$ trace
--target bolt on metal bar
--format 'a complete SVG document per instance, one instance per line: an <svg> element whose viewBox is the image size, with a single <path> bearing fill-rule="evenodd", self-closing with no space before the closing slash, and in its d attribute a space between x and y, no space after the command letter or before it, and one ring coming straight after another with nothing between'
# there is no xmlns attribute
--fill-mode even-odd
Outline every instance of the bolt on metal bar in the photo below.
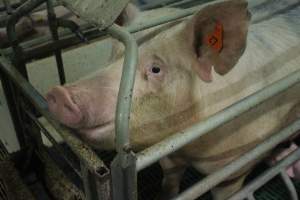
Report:
<svg viewBox="0 0 300 200"><path fill-rule="evenodd" d="M296 189L290 178L286 172L284 168L280 173L280 175L286 186L288 190L291 200L298 200L298 197Z"/></svg>
<svg viewBox="0 0 300 200"><path fill-rule="evenodd" d="M123 28L117 25L113 25L107 29L108 34L109 34L115 38L119 39L125 46L125 55L124 59L122 75L118 97L118 100L116 112L115 126L116 134L116 149L119 153L124 151L127 151L130 146L129 139L129 125L131 104L134 84L137 64L138 60L138 47L136 42L132 35Z"/></svg>
<svg viewBox="0 0 300 200"><path fill-rule="evenodd" d="M266 153L275 147L283 141L286 140L293 135L296 131L300 130L300 119L293 123L277 133L273 135L257 146L257 147L246 153L238 159L232 162L216 172L206 177L201 181L196 184L185 191L173 200L190 200L195 199L211 189L239 170L247 165L252 162L260 156Z"/></svg>
<svg viewBox="0 0 300 200"><path fill-rule="evenodd" d="M0 72L6 74L16 85L30 101L34 106L49 122L57 131L61 135L65 142L69 145L71 149L79 158L81 160L92 170L96 171L96 170L106 168L105 164L103 162L95 153L90 147L77 138L73 132L69 129L59 124L53 117L49 112L47 104L45 100L39 93L15 68L10 62L9 60L3 57L0 57Z"/></svg>
<svg viewBox="0 0 300 200"><path fill-rule="evenodd" d="M256 178L242 189L231 197L229 200L237 200L244 199L249 196L248 195L249 193L253 193L258 189L264 185L269 181L280 173L280 171L284 170L289 166L299 159L300 155L300 149L297 149L289 155L282 160L277 163L276 164L276 165L272 167Z"/></svg>
<svg viewBox="0 0 300 200"><path fill-rule="evenodd" d="M237 102L223 110L213 115L205 120L200 122L195 125L173 135L141 152L137 156L137 170L139 171L157 161L163 157L168 155L174 152L182 147L187 144L212 130L233 119L237 116L245 112L271 97L285 90L299 82L300 82L300 70L299 70L280 80L249 96Z"/></svg>

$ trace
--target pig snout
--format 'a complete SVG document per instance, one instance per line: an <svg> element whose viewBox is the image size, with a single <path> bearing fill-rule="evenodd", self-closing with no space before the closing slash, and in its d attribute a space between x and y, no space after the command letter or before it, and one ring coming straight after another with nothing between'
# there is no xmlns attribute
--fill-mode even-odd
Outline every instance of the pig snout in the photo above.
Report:
<svg viewBox="0 0 300 200"><path fill-rule="evenodd" d="M49 110L54 116L58 120L63 124L71 128L81 129L92 128L110 123L114 120L114 115L117 96L117 92L109 88L103 87L97 88L74 86L57 86L50 90L46 96L47 101Z"/></svg>
<svg viewBox="0 0 300 200"><path fill-rule="evenodd" d="M81 111L78 105L73 100L71 95L68 90L63 87L59 86L56 86L47 94L46 99L48 103L48 107L50 112L54 114L56 118L62 122L64 124L70 127L75 128L80 124L83 119L83 116Z"/></svg>

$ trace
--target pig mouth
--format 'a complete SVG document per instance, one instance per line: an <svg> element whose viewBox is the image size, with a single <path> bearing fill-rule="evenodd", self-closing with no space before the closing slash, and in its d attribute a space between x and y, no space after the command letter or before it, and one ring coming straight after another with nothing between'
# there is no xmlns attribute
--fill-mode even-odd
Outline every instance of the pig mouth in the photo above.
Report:
<svg viewBox="0 0 300 200"><path fill-rule="evenodd" d="M109 140L112 136L113 133L114 135L115 125L114 120L109 122L108 122L92 128L83 128L78 130L79 137L93 146L97 148L99 147L99 143L100 143L104 141L109 141ZM106 145L105 143L104 145Z"/></svg>
<svg viewBox="0 0 300 200"><path fill-rule="evenodd" d="M90 128L84 128L78 129L82 132L85 132L92 131L96 130L103 133L105 132L114 130L115 126L114 120L107 122Z"/></svg>

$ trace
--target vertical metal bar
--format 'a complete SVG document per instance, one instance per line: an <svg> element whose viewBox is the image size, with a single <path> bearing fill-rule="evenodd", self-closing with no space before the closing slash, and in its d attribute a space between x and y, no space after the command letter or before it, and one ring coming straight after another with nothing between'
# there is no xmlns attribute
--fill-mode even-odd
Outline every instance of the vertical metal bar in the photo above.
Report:
<svg viewBox="0 0 300 200"><path fill-rule="evenodd" d="M4 73L3 74L0 67L0 76L2 85L7 103L14 127L14 129L16 133L20 147L25 147L26 141L25 143L24 130L22 124L22 120L20 116L19 111L17 107L16 99L14 97L13 91L15 90L12 85L11 81L6 77Z"/></svg>
<svg viewBox="0 0 300 200"><path fill-rule="evenodd" d="M59 39L58 30L58 25L56 16L53 5L53 0L47 0L47 1L48 21L53 41L57 42ZM54 51L56 61L59 77L60 83L63 85L66 81L64 68L63 64L62 53L60 49L58 49Z"/></svg>
<svg viewBox="0 0 300 200"><path fill-rule="evenodd" d="M83 183L86 200L97 200L96 196L98 196L95 193L94 188L96 188L94 184L94 183L91 182L89 169L88 168L84 162L80 162L80 164L82 176Z"/></svg>
<svg viewBox="0 0 300 200"><path fill-rule="evenodd" d="M117 25L113 25L107 30L109 34L123 42L125 46L125 56L123 66L122 78L121 78L116 114L116 147L118 152L121 152L129 148L130 144L129 143L129 125L131 104L133 91L134 82L135 80L136 68L138 60L138 48L135 40L131 34L124 29Z"/></svg>
<svg viewBox="0 0 300 200"><path fill-rule="evenodd" d="M125 46L125 56L123 66L122 76L120 84L116 114L116 121L115 119L116 127L116 149L118 154L112 164L113 196L115 200L133 200L137 199L137 182L136 161L136 157L132 152L130 148L129 133L129 125L131 104L137 64L138 60L138 48L135 40L132 35L123 28L116 25L113 25L107 30L109 34L123 42Z"/></svg>
<svg viewBox="0 0 300 200"><path fill-rule="evenodd" d="M123 156L117 155L112 163L111 167L112 173L113 198L115 200L137 200L137 176L135 162L136 164L136 159L135 154L131 153L121 157ZM127 159L124 163L124 157Z"/></svg>
<svg viewBox="0 0 300 200"><path fill-rule="evenodd" d="M286 172L284 168L282 171L281 169L280 175L282 179L287 187L291 200L298 200L298 197L297 192L294 185L289 177Z"/></svg>
<svg viewBox="0 0 300 200"><path fill-rule="evenodd" d="M80 164L84 189L86 200L110 200L111 198L110 182L109 175L109 170L105 167L104 166L94 170L94 171L87 167L85 163L81 161Z"/></svg>
<svg viewBox="0 0 300 200"><path fill-rule="evenodd" d="M45 0L30 0L19 7L9 18L7 22L7 35L14 52L14 57L13 55L15 65L21 74L28 80L28 76L23 56L23 50L19 44L16 32L16 27L15 27L18 21L24 16L28 14L35 8L42 4Z"/></svg>

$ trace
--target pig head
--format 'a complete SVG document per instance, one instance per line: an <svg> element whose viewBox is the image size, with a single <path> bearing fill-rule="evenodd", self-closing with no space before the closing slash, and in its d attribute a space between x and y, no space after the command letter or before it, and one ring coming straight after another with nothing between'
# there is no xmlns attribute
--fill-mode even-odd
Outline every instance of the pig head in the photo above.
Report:
<svg viewBox="0 0 300 200"><path fill-rule="evenodd" d="M185 128L205 117L199 113L202 95L197 84L207 84L213 80L212 75L213 71L221 75L225 75L234 67L241 57L246 46L247 33L250 17L247 7L247 2L243 0L232 0L206 6L191 18L180 21L166 30L161 31L139 46L139 58L133 95L132 109L130 117L130 139L134 150L140 150L160 141L175 132ZM74 83L54 87L46 96L50 112L62 123L71 128L76 129L81 138L97 148L106 149L114 149L114 123L118 90L122 71L123 57L110 65L105 69L97 72Z"/></svg>

